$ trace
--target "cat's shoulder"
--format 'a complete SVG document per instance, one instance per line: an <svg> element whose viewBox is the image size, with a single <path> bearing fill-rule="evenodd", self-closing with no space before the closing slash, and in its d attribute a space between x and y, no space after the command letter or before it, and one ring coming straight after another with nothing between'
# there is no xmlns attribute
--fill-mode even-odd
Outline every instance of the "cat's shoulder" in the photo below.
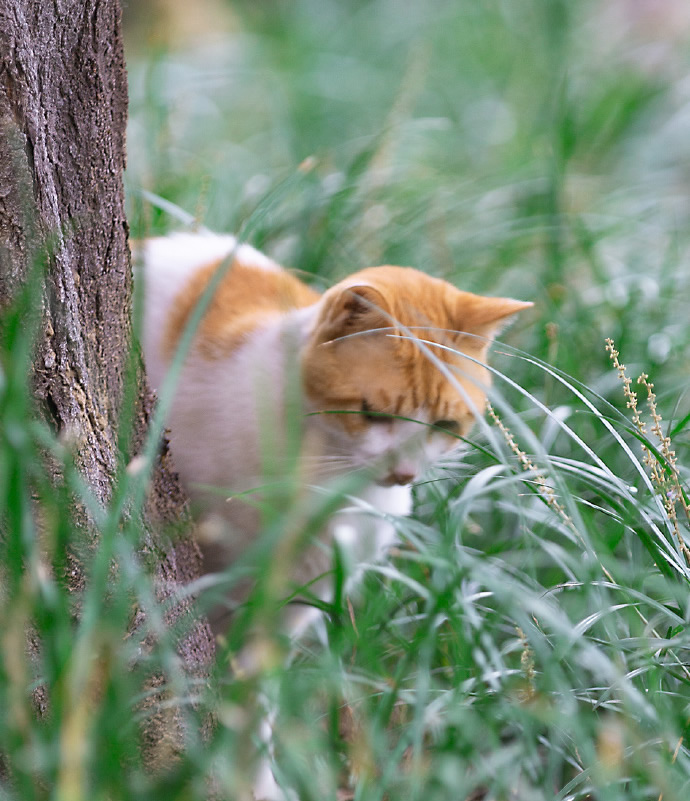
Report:
<svg viewBox="0 0 690 801"><path fill-rule="evenodd" d="M230 235L197 232L193 233L177 233L132 243L135 264L140 266L145 303L145 349L169 359L193 311L202 298L209 284L221 270L220 276L197 331L196 346L198 354L215 355L231 353L247 335L270 320L314 304L319 300L321 295L262 252Z"/></svg>

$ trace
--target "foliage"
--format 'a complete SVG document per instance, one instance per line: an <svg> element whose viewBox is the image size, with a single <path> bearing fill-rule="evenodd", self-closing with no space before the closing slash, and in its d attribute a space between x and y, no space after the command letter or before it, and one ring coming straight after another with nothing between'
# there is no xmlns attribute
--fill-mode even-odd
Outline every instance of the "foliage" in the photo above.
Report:
<svg viewBox="0 0 690 801"><path fill-rule="evenodd" d="M153 40L130 53L131 91L128 190L132 231L137 236L198 224L239 234L323 287L361 266L390 262L417 266L469 290L535 300L536 308L494 347L492 412L460 456L438 467L416 490L416 513L398 524L402 542L385 565L372 565L354 598L339 590L318 631L297 645L290 661L276 624L270 578L273 543L302 511L288 503L284 518L272 520L251 558L265 568L251 604L220 645L216 670L202 686L181 674L173 642L186 621L169 630L163 621L176 600L160 605L128 509L141 502L147 468L120 471L111 509L93 504L70 463L70 443L33 418L30 403L31 288L3 318L0 369L1 654L0 799L200 799L237 798L251 777L252 738L268 697L275 706L276 773L302 799L515 799L686 799L690 782L690 682L688 469L690 356L687 171L688 114L687 49L679 29L634 18L639 4L546 0L419 3L396 0L234 2L212 38L171 48ZM152 773L138 748L142 720L159 710L176 710L188 733L185 754L159 753ZM265 657L260 675L237 675L227 663L257 630ZM87 549L70 515L76 499L102 533L98 550ZM78 599L68 593L69 552L86 569L87 587ZM629 377L648 372L657 392L650 411L645 386L621 382L622 361ZM211 709L218 724L205 740L195 733ZM147 613L145 628L131 631L133 601ZM47 454L65 477L56 484L44 469ZM246 567L237 564L223 580L234 581ZM151 675L165 677L163 690L151 686ZM315 526L326 508L308 510ZM615 341L617 365L604 344Z"/></svg>

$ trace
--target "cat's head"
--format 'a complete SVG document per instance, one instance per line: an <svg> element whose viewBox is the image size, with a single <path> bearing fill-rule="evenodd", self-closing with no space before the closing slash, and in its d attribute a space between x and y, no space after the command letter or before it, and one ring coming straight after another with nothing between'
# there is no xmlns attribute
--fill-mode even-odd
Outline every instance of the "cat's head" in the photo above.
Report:
<svg viewBox="0 0 690 801"><path fill-rule="evenodd" d="M387 266L363 270L328 290L320 301L318 315L302 356L303 385L312 428L324 439L323 452L356 468L370 468L376 480L384 484L411 483L429 463L454 446L468 433L476 418L483 413L490 373L484 366L491 341L512 316L533 304L505 298L484 297L458 290L450 284L410 268Z"/></svg>

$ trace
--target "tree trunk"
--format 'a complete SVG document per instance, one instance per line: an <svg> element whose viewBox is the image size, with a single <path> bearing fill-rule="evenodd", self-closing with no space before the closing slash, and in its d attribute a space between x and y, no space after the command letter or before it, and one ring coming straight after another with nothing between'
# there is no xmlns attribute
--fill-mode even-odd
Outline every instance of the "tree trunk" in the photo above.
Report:
<svg viewBox="0 0 690 801"><path fill-rule="evenodd" d="M120 27L120 0L0 0L0 305L9 299L27 276L29 261L46 242L50 257L42 301L43 320L35 352L33 378L40 413L75 443L77 466L97 499L104 505L110 500L119 459L118 424L132 338L131 315L132 280L123 197L127 87ZM149 535L150 548L159 555L158 577L162 595L199 576L200 558L192 541L176 541L174 547L158 533L169 523L188 522L185 498L164 452L157 463L141 526ZM188 669L198 673L200 665L210 665L214 646L207 624L200 622L179 646ZM152 408L152 398L140 368L134 398L134 430L125 459L132 459L143 442Z"/></svg>

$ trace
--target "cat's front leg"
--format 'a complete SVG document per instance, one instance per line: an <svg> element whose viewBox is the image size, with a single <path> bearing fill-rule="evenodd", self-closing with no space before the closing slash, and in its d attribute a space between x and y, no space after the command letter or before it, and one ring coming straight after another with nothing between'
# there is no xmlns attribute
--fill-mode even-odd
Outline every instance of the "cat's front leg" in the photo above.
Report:
<svg viewBox="0 0 690 801"><path fill-rule="evenodd" d="M330 520L326 540L314 544L309 558L305 560L316 574L327 571L332 561L327 542L336 542L342 550L347 563L348 574L347 591L355 593L363 572L368 564L380 560L396 539L396 519L410 514L412 507L412 495L410 486L383 487L371 484ZM257 767L254 784L254 801L297 801L293 791L281 789L276 780L271 766L272 740L272 723L275 709L263 696L269 710L261 725L260 738L264 752ZM288 606L283 622L283 629L293 642L304 636L305 630L323 620L314 606L296 604ZM323 581L311 586L311 590L324 598L332 597L332 581L325 575ZM314 578L308 569L301 578Z"/></svg>

